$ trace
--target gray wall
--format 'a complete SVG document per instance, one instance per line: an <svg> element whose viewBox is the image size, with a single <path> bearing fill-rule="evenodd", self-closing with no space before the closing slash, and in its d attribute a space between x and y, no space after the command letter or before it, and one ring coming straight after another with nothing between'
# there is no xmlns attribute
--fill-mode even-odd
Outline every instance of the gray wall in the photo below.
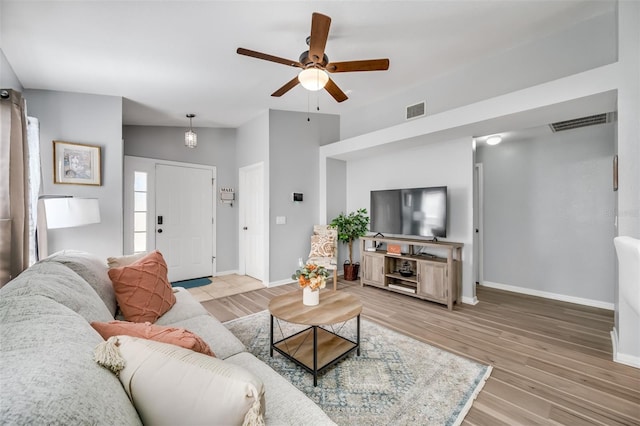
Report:
<svg viewBox="0 0 640 426"><path fill-rule="evenodd" d="M121 254L123 249L122 196L123 174L122 121L122 98L118 97L37 90L25 90L24 94L27 101L29 115L38 118L40 122L41 162L43 185L40 193L50 195L68 195L99 199L101 219L101 223L77 228L56 229L48 231L49 254L64 249L73 249L87 251L105 258L109 256ZM53 184L53 140L57 140L101 146L102 186Z"/></svg>
<svg viewBox="0 0 640 426"><path fill-rule="evenodd" d="M484 281L608 303L614 302L615 253L613 248L615 199L612 189L612 160L615 138L614 123L549 134L531 139L503 143L494 147L480 146L477 151L477 161L484 165Z"/></svg>
<svg viewBox="0 0 640 426"><path fill-rule="evenodd" d="M217 190L221 187L231 187L237 189L238 179L236 163L236 145L235 140L236 130L224 128L194 128L198 136L198 146L192 150L184 146L184 127L144 126L124 126L123 131L125 155L205 165L215 166L217 175ZM220 272L236 270L238 262L238 238L237 231L238 218L236 205L232 207L219 201L218 194L214 194L217 200L216 207L217 222L216 227L216 270Z"/></svg>
<svg viewBox="0 0 640 426"><path fill-rule="evenodd" d="M5 89L13 89L21 92L23 91L23 87L12 68L4 54L1 48L0 50L0 88Z"/></svg>
<svg viewBox="0 0 640 426"><path fill-rule="evenodd" d="M347 162L347 206L349 212L361 208L370 208L370 190L441 186L448 186L448 213L447 238L441 240L464 243L463 260L462 295L468 302L476 296L472 278L473 232L473 154L471 137L454 140L428 143L422 146L397 150L380 155ZM360 261L359 251L354 247L354 261ZM343 251L348 251L343 244Z"/></svg>
<svg viewBox="0 0 640 426"><path fill-rule="evenodd" d="M332 219L338 216L341 212L345 212L346 208L346 202L347 198L346 191L346 175L347 165L346 161L328 158L327 163L327 199L326 211L327 217L327 222L331 222Z"/></svg>
<svg viewBox="0 0 640 426"><path fill-rule="evenodd" d="M261 162L265 162L265 177L268 183L269 139L269 113L265 112L237 129L237 140L236 163L238 168L252 165Z"/></svg>
<svg viewBox="0 0 640 426"><path fill-rule="evenodd" d="M297 266L298 257L306 260L309 253L313 225L318 223L319 189L319 146L339 140L339 116L323 114L310 114L310 121L306 121L309 114L271 110L269 116L269 170L270 192L269 203L270 207L269 222L270 233L269 250L271 254L270 261L270 282L288 279ZM304 194L304 201L297 203L292 202L292 192L300 192ZM286 225L275 225L276 216L286 216Z"/></svg>
<svg viewBox="0 0 640 426"><path fill-rule="evenodd" d="M414 84L396 95L377 103L345 112L341 117L341 135L343 139L403 123L406 106L427 100L427 115L433 114L563 77L603 65L615 62L617 58L617 28L615 3L611 2L610 12L583 22L576 23L574 27L504 52L496 56L488 57L449 74L427 78L422 82ZM389 68L393 70L393 60Z"/></svg>

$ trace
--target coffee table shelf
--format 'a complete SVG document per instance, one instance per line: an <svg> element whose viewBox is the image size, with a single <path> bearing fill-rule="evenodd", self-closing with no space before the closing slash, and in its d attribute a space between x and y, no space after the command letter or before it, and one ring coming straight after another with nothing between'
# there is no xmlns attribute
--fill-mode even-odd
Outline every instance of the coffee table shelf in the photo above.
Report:
<svg viewBox="0 0 640 426"><path fill-rule="evenodd" d="M361 302L354 295L335 291L321 293L320 304L316 306L306 306L302 304L302 295L300 290L273 298L269 304L270 318L270 357L274 350L314 375L314 386L317 386L317 378L320 373L355 351L360 355L360 315L362 308ZM282 340L274 341L274 319L296 324L309 325L309 327L290 336L285 336ZM322 327L348 321L355 318L357 322L357 331L356 342Z"/></svg>

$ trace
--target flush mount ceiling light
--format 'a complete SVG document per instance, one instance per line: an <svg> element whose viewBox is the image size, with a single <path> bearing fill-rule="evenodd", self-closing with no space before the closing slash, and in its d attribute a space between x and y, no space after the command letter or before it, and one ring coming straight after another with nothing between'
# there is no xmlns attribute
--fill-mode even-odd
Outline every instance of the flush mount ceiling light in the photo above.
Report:
<svg viewBox="0 0 640 426"><path fill-rule="evenodd" d="M192 120L195 116L195 114L187 114L186 117L189 118L190 126L189 124L189 128L190 129L185 132L185 145L189 148L195 148L197 145L197 134L193 131L192 126Z"/></svg>
<svg viewBox="0 0 640 426"><path fill-rule="evenodd" d="M315 68L307 68L299 73L298 78L301 85L306 89L312 91L317 91L323 89L327 83L329 79L328 74L323 70Z"/></svg>
<svg viewBox="0 0 640 426"><path fill-rule="evenodd" d="M486 139L486 143L489 145L495 145L499 144L502 140L502 137L499 135L493 135L495 136L491 136Z"/></svg>

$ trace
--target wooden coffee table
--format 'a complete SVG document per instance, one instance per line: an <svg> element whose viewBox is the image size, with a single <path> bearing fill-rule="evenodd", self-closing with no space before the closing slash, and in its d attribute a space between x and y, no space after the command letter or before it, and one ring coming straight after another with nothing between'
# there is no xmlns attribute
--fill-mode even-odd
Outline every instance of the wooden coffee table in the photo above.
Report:
<svg viewBox="0 0 640 426"><path fill-rule="evenodd" d="M317 378L319 373L330 367L354 351L360 356L360 316L362 309L362 304L356 296L339 291L326 291L321 293L319 305L313 306L303 306L301 290L274 297L269 303L270 319L270 357L276 351L313 374L314 380L314 386L317 386ZM297 333L274 342L274 318L291 323L310 326ZM340 323L344 323L354 318L357 322L357 337L355 342L322 327Z"/></svg>

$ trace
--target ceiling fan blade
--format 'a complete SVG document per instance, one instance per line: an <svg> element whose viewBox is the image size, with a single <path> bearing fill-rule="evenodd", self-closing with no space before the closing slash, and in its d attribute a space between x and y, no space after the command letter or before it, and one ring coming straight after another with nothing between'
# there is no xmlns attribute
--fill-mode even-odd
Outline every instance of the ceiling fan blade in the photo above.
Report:
<svg viewBox="0 0 640 426"><path fill-rule="evenodd" d="M273 93L272 92L271 96L276 97L280 97L299 84L299 81L297 76L291 80L284 85Z"/></svg>
<svg viewBox="0 0 640 426"><path fill-rule="evenodd" d="M309 58L316 63L322 62L324 56L325 48L328 37L331 20L331 18L325 15L318 13L312 13L312 19L311 32L309 42Z"/></svg>
<svg viewBox="0 0 640 426"><path fill-rule="evenodd" d="M334 73L341 72L374 71L388 70L389 66L389 59L383 59L361 60L356 61L336 62L329 63L325 68L328 72Z"/></svg>
<svg viewBox="0 0 640 426"><path fill-rule="evenodd" d="M238 48L237 51L238 54L278 63L295 67L303 68L303 66L300 62L293 60L282 58L267 54L247 49L242 48Z"/></svg>
<svg viewBox="0 0 640 426"><path fill-rule="evenodd" d="M334 99L339 103L344 101L348 99L347 95L339 88L331 78L330 77L327 83L324 88L329 92Z"/></svg>

